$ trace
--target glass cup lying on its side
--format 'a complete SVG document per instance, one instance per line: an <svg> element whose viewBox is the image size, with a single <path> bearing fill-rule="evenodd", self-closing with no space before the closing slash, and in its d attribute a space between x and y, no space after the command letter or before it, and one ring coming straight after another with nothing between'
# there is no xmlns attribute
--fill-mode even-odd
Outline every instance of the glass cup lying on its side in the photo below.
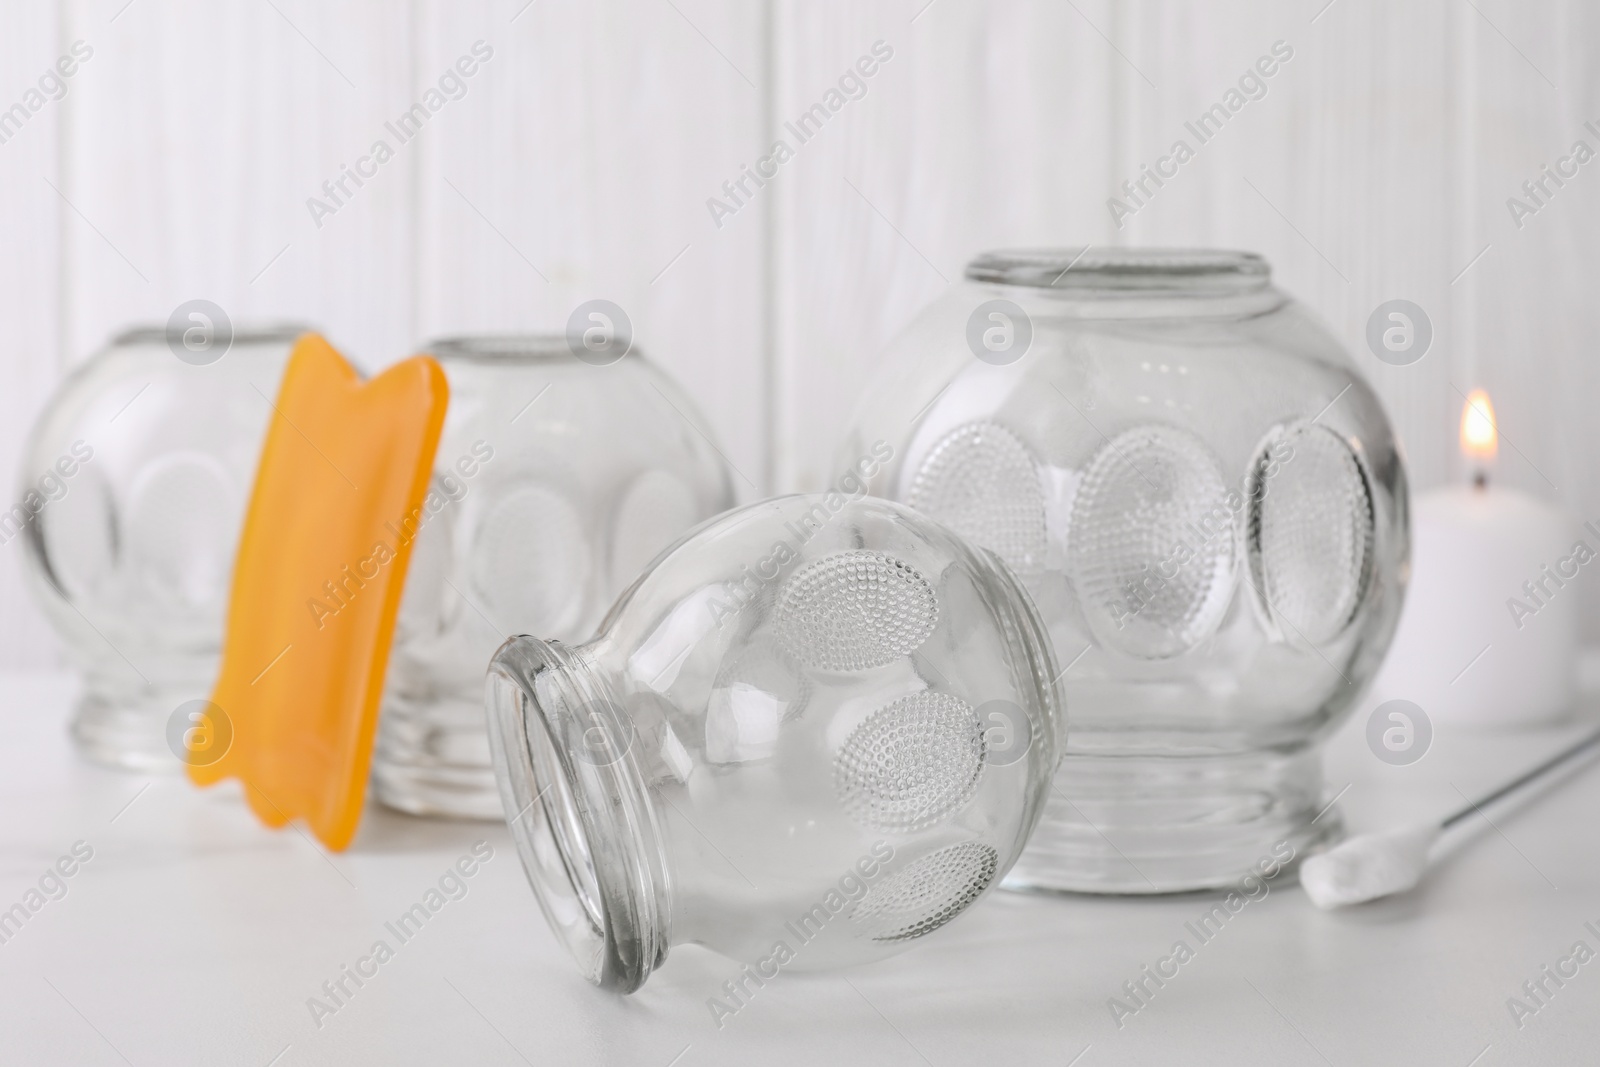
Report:
<svg viewBox="0 0 1600 1067"><path fill-rule="evenodd" d="M545 914L592 983L626 993L639 987L676 944L699 943L738 960L761 979L787 968L818 969L868 961L900 951L958 916L1007 873L1038 818L1060 753L1063 725L1048 637L1020 585L1000 560L911 509L863 495L864 481L847 477L838 492L767 500L718 517L672 547L624 593L593 640L577 646L523 636L504 643L489 668L487 699L496 774L519 855Z"/></svg>

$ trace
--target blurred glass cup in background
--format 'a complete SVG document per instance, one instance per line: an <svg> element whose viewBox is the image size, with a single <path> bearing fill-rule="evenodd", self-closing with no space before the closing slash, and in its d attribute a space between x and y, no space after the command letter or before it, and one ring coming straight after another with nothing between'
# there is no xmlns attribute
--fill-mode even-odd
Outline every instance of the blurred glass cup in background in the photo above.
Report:
<svg viewBox="0 0 1600 1067"><path fill-rule="evenodd" d="M232 327L216 305L197 300L179 308L168 325L129 329L71 374L48 402L28 440L17 503L0 521L0 537L24 541L29 585L84 679L71 730L80 751L99 763L143 771L181 769L167 738L169 720L186 703L208 698L218 669L236 546L275 395L293 342L306 328L293 325Z"/></svg>
<svg viewBox="0 0 1600 1067"><path fill-rule="evenodd" d="M529 632L574 642L593 634L606 608L662 549L691 527L733 505L728 466L700 429L706 423L680 389L625 338L607 335L594 342L594 328L583 318L575 335L485 336L442 339L424 347L444 368L452 392L430 496L443 506L412 521L396 516L393 533L416 541L387 682L373 767L374 792L383 803L405 812L491 819L502 817L484 725L483 676L490 657L507 636ZM323 602L331 611L357 588L349 582ZM626 321L612 306L604 321Z"/></svg>

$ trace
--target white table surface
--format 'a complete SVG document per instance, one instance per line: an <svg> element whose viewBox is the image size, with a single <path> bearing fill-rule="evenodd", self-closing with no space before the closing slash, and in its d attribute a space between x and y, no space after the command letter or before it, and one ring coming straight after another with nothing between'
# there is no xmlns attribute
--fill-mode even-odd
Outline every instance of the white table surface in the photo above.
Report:
<svg viewBox="0 0 1600 1067"><path fill-rule="evenodd" d="M1292 884L1245 908L1119 1031L1106 1002L1162 954L1213 901L1205 895L1143 900L994 895L929 943L878 965L830 976L782 975L719 1031L705 1002L737 966L703 949L679 947L638 995L618 998L585 985L546 928L502 826L406 818L372 806L352 849L330 857L295 830L269 831L255 823L232 786L201 792L180 779L149 779L95 768L74 755L63 729L74 683L63 675L0 676L0 909L10 908L78 840L94 849L61 896L0 947L0 1063L169 1064L668 1064L1226 1064L1572 1064L1600 1062L1600 957L1585 966L1519 1030L1505 1002L1581 939L1600 952L1584 921L1600 924L1600 770L1582 775L1532 807L1487 824L1416 893L1353 911L1319 913ZM1353 720L1329 748L1329 778L1354 829L1449 809L1557 746L1581 727L1497 737L1438 731L1428 756L1410 767L1388 767L1370 755ZM306 1001L387 933L383 927L418 899L478 839L495 849L463 898L447 905L335 1014L315 1024Z"/></svg>

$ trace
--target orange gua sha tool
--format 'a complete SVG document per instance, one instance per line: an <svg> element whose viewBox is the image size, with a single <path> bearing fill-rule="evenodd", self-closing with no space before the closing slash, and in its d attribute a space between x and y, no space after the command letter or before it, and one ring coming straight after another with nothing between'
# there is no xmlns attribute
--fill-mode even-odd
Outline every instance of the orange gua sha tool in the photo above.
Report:
<svg viewBox="0 0 1600 1067"><path fill-rule="evenodd" d="M324 339L311 333L298 340L290 357L269 427L237 554L220 675L211 700L233 740L222 756L207 763L191 741L190 778L202 786L233 776L242 780L250 807L273 828L300 817L330 850L343 850L353 837L361 816L383 682L413 540L420 526L443 502L428 489L448 401L448 386L441 367L426 355L408 359L367 382Z"/></svg>

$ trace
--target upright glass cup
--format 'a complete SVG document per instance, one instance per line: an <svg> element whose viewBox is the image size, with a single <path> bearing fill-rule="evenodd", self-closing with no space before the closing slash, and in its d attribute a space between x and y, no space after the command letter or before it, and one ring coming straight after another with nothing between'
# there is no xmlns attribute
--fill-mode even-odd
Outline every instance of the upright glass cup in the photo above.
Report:
<svg viewBox="0 0 1600 1067"><path fill-rule="evenodd" d="M182 769L166 731L180 706L209 697L220 661L225 611L236 545L272 406L292 342L305 328L288 325L233 329L230 346L222 334L186 324L175 327L140 327L121 334L62 383L32 430L21 474L21 502L0 520L0 535L24 537L30 588L83 675L83 689L70 730L81 752L100 763L148 772Z"/></svg>
<svg viewBox="0 0 1600 1067"><path fill-rule="evenodd" d="M1142 893L1210 888L1234 882L1264 860L1302 852L1339 832L1337 811L1325 812L1318 744L1348 714L1379 666L1398 620L1409 554L1406 479L1396 440L1378 399L1341 346L1300 306L1270 285L1267 263L1253 254L1211 251L1073 249L985 254L891 346L862 401L840 456L845 463L874 438L891 441L898 456L871 481L873 492L907 503L1003 556L1030 592L1052 636L1074 722L1067 752L1038 831L1007 884L1021 888Z"/></svg>
<svg viewBox="0 0 1600 1067"><path fill-rule="evenodd" d="M733 504L727 464L703 435L703 421L688 398L653 364L633 349L616 362L594 366L575 357L564 336L461 336L425 346L441 362L450 383L451 399L436 459L433 491L447 503L416 530L396 535L417 536L385 692L372 776L376 796L389 807L418 814L497 819L502 815L483 723L483 667L508 635L531 631L570 641L590 636L608 605L660 550L692 526Z"/></svg>
<svg viewBox="0 0 1600 1067"><path fill-rule="evenodd" d="M669 550L625 592L594 639L578 647L520 636L503 645L490 666L487 699L495 766L513 838L545 914L591 982L622 992L635 990L678 943L700 943L745 964L740 975L717 993L721 1011L730 1014L781 970L834 967L891 955L955 918L1007 872L1036 821L1058 757L1062 717L1050 680L1056 671L1045 634L1020 586L999 560L910 509L864 496L863 476L881 461L881 444L833 493L768 500L713 519Z"/></svg>

